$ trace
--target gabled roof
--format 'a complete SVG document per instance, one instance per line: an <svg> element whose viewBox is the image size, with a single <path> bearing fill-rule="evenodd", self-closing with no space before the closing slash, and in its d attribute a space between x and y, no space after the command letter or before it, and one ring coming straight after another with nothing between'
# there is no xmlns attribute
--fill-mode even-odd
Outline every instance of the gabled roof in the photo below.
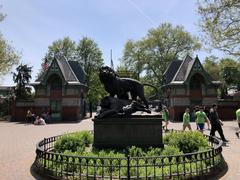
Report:
<svg viewBox="0 0 240 180"><path fill-rule="evenodd" d="M82 67L79 62L75 61L68 61L69 64L72 70L80 83L85 84L86 82L86 73Z"/></svg>
<svg viewBox="0 0 240 180"><path fill-rule="evenodd" d="M84 70L82 68L79 62L75 61L68 61L65 57L57 58L55 56L49 67L47 71L42 74L33 84L36 84L43 83L43 82L48 76L51 70L52 71L54 69L58 69L59 67L60 72L59 72L62 76L64 80L67 84L84 85L85 85L86 78L86 74Z"/></svg>
<svg viewBox="0 0 240 180"><path fill-rule="evenodd" d="M182 61L181 65L175 75L173 79L173 81L185 81L186 77L190 71L192 67L193 61L192 59L188 54L185 59L183 60L185 61Z"/></svg>
<svg viewBox="0 0 240 180"><path fill-rule="evenodd" d="M57 62L60 68L66 82L78 81L77 77L76 76L70 66L68 62L65 58L60 59L62 60L57 59Z"/></svg>
<svg viewBox="0 0 240 180"><path fill-rule="evenodd" d="M201 64L197 56L195 59L192 59L188 54L185 59L183 61L175 60L171 62L171 63L163 75L165 80L165 85L181 85L183 84L189 79L191 71L194 69L194 71L199 73L203 75L207 78L207 81L213 84L218 85L221 83L218 81L213 81L212 77L205 71ZM180 62L180 66L179 64Z"/></svg>
<svg viewBox="0 0 240 180"><path fill-rule="evenodd" d="M165 85L166 84L167 84L171 82L176 73L180 66L182 62L181 60L173 60L169 65L165 71L163 75Z"/></svg>

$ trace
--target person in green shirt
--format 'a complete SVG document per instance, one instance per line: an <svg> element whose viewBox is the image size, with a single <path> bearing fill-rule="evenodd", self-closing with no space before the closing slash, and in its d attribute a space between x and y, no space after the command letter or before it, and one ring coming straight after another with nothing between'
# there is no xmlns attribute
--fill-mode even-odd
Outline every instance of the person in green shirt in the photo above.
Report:
<svg viewBox="0 0 240 180"><path fill-rule="evenodd" d="M165 126L164 124L163 129L165 128L165 131L168 131L169 117L169 112L166 106L164 106L162 112L162 118L163 118L165 122Z"/></svg>
<svg viewBox="0 0 240 180"><path fill-rule="evenodd" d="M204 126L205 120L208 120L206 113L203 111L203 107L201 107L198 109L200 110L195 113L196 115L196 123L201 133L202 132L203 133Z"/></svg>
<svg viewBox="0 0 240 180"><path fill-rule="evenodd" d="M240 108L236 110L236 119L238 123L239 129L240 127ZM239 137L240 129L236 131L236 134L239 139Z"/></svg>
<svg viewBox="0 0 240 180"><path fill-rule="evenodd" d="M190 131L193 129L191 129L190 120L190 114L189 113L190 109L188 107L187 109L186 107L185 112L183 115L183 130L184 132L187 126Z"/></svg>

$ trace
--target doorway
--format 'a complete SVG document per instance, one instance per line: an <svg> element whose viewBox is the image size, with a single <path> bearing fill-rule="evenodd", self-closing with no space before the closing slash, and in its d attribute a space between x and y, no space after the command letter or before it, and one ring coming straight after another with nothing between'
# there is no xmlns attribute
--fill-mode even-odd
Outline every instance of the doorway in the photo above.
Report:
<svg viewBox="0 0 240 180"><path fill-rule="evenodd" d="M61 100L50 100L50 107L52 112L51 117L52 120L57 120L57 121L61 120L61 111L62 107L61 104Z"/></svg>
<svg viewBox="0 0 240 180"><path fill-rule="evenodd" d="M191 105L202 105L202 98L203 94L202 93L204 85L204 77L200 74L194 74L191 78L189 85L189 96Z"/></svg>

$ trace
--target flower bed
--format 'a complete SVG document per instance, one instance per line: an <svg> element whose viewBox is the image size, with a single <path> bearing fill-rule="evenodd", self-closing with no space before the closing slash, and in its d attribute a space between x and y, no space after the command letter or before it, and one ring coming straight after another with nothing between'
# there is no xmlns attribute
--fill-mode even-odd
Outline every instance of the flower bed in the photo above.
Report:
<svg viewBox="0 0 240 180"><path fill-rule="evenodd" d="M201 176L206 176L213 172L216 168L221 166L224 162L221 152L221 141L214 139L214 141L209 142L207 137L198 132L176 132L170 133L164 136L164 143L168 145L164 149L156 148L139 148L134 146L119 150L111 149L99 150L91 147L92 139L92 135L85 131L76 133L48 138L38 143L36 152L37 154L36 159L34 163L35 169L49 177L53 177L57 179L92 179L102 178L107 179L138 179L155 178L159 179L170 178L189 178Z"/></svg>

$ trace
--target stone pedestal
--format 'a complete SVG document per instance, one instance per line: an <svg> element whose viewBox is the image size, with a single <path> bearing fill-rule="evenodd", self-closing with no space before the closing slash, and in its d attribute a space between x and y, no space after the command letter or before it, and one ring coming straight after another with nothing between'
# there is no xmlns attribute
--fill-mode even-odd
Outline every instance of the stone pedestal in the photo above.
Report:
<svg viewBox="0 0 240 180"><path fill-rule="evenodd" d="M153 147L163 147L162 138L162 119L160 115L147 115L143 116L139 115L127 117L115 117L99 119L95 118L93 119L94 125L94 147L99 148L123 148L129 146L148 147L152 146Z"/></svg>

